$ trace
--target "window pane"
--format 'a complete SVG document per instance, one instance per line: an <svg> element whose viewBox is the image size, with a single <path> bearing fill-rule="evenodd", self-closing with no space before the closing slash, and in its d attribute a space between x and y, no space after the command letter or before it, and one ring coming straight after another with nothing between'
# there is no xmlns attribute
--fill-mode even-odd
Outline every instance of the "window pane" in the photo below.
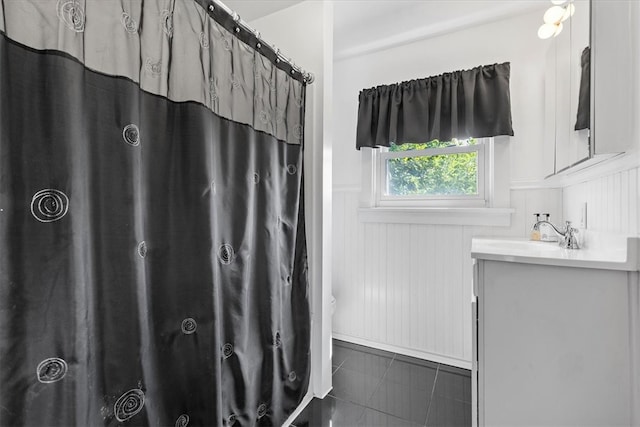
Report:
<svg viewBox="0 0 640 427"><path fill-rule="evenodd" d="M477 140L473 138L460 140L456 139L452 139L451 141L440 141L436 139L425 143L408 143L397 145L395 143L391 143L389 150L390 152L411 151L428 149L433 148L442 148L454 146L464 146L475 145L477 144Z"/></svg>
<svg viewBox="0 0 640 427"><path fill-rule="evenodd" d="M406 196L410 195L423 196L460 196L477 195L478 189L478 153L474 152L460 153L387 159L387 195L396 196Z"/></svg>

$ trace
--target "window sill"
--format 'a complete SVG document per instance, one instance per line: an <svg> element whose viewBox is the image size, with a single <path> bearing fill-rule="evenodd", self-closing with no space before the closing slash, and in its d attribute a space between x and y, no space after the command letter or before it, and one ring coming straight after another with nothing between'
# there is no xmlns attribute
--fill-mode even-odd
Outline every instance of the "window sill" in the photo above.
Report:
<svg viewBox="0 0 640 427"><path fill-rule="evenodd" d="M510 226L511 218L511 214L515 212L515 209L509 208L451 208L429 207L416 208L382 207L377 207L373 208L358 208L358 217L361 222L370 223L424 224L453 225L486 226Z"/></svg>

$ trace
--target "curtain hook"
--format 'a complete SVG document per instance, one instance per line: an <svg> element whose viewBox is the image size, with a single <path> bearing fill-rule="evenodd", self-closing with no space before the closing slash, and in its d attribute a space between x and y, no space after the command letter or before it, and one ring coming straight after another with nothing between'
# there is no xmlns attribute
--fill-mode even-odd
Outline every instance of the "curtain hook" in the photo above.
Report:
<svg viewBox="0 0 640 427"><path fill-rule="evenodd" d="M235 32L238 33L240 32L240 25L241 19L238 13L234 11L232 15L232 17L233 21L237 24L234 29Z"/></svg>

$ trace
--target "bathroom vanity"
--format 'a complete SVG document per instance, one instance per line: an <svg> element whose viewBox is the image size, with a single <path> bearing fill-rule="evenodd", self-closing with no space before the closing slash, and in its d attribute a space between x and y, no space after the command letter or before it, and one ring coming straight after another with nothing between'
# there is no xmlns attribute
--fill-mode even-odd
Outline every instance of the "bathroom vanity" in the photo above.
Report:
<svg viewBox="0 0 640 427"><path fill-rule="evenodd" d="M474 426L556 426L560 425L601 426L640 426L640 327L639 254L640 238L621 239L620 244L603 250L580 249L574 250L561 249L557 244L524 240L473 238L472 249L474 264L473 309L474 326L472 391Z"/></svg>

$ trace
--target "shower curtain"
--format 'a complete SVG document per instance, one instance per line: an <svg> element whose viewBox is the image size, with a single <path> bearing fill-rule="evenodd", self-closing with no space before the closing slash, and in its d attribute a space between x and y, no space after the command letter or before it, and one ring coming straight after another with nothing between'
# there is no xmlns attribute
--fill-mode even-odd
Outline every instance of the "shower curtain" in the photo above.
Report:
<svg viewBox="0 0 640 427"><path fill-rule="evenodd" d="M228 426L281 425L305 395L308 386L310 326L302 187L303 123L306 81L301 74L215 4L202 0L5 0L0 3L0 426Z"/></svg>

